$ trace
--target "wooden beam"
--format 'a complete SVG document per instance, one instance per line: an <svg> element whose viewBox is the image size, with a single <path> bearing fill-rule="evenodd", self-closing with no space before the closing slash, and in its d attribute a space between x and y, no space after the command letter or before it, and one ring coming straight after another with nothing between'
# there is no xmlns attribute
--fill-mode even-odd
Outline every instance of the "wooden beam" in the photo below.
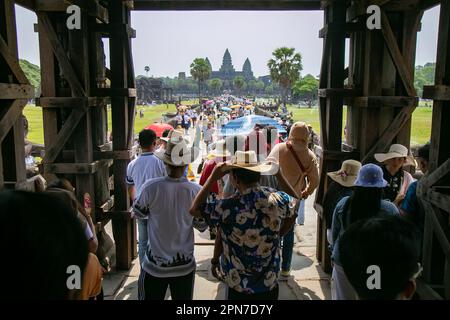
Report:
<svg viewBox="0 0 450 320"><path fill-rule="evenodd" d="M137 92L135 88L96 88L91 91L93 91L93 95L100 97L135 97L137 96Z"/></svg>
<svg viewBox="0 0 450 320"><path fill-rule="evenodd" d="M450 196L433 190L434 188L430 190L428 190L427 195L425 199L430 202L434 206L443 210L450 213ZM450 238L450 232L449 234L449 240Z"/></svg>
<svg viewBox="0 0 450 320"><path fill-rule="evenodd" d="M45 156L42 163L50 163L54 161L60 152L75 129L77 125L86 112L86 109L78 108L73 109L73 110L56 137L55 137L54 142L50 147L46 148Z"/></svg>
<svg viewBox="0 0 450 320"><path fill-rule="evenodd" d="M323 98L335 96L350 97L352 97L357 96L361 94L361 91L353 88L326 88L324 89L318 89L318 96Z"/></svg>
<svg viewBox="0 0 450 320"><path fill-rule="evenodd" d="M448 85L436 85L434 86L424 86L423 89L423 95L422 95L424 99L430 99L442 101L450 101L450 86Z"/></svg>
<svg viewBox="0 0 450 320"><path fill-rule="evenodd" d="M35 94L34 88L32 85L22 84L10 84L0 83L0 100L3 99L11 100L14 99L30 99L34 98Z"/></svg>
<svg viewBox="0 0 450 320"><path fill-rule="evenodd" d="M44 31L44 33L48 39L51 45L53 51L59 63L61 69L72 90L72 94L77 97L82 97L86 95L84 90L72 66L62 45L59 40L48 16L46 12L37 12L39 25L43 27L40 32Z"/></svg>
<svg viewBox="0 0 450 320"><path fill-rule="evenodd" d="M388 127L386 128L381 136L375 144L367 153L363 158L362 163L367 163L372 157L376 152L381 152L386 150L392 142L395 137L411 117L414 110L415 110L416 106L407 106L402 108L402 109Z"/></svg>
<svg viewBox="0 0 450 320"><path fill-rule="evenodd" d="M159 10L193 10L197 11L206 10L250 10L254 11L263 10L319 10L321 7L321 0L264 0L260 1L250 0L233 0L221 1L199 0L192 1L190 0L133 0L134 10L144 10L148 11Z"/></svg>
<svg viewBox="0 0 450 320"><path fill-rule="evenodd" d="M92 163L52 163L44 164L43 166L45 173L64 174L92 174L98 171L98 162L96 161Z"/></svg>
<svg viewBox="0 0 450 320"><path fill-rule="evenodd" d="M382 12L381 19L382 27L382 31L385 41L385 42L395 66L405 88L406 92L409 96L416 96L416 91L414 87L412 71L407 66L405 62L402 54L397 43L395 36L391 28L388 18L384 12Z"/></svg>
<svg viewBox="0 0 450 320"><path fill-rule="evenodd" d="M0 109L0 144L4 140L6 136L14 125L21 114L28 100L21 99L19 100L14 100L11 104L6 111Z"/></svg>
<svg viewBox="0 0 450 320"><path fill-rule="evenodd" d="M88 97L43 97L36 99L36 105L45 108L69 108L88 107L92 107L96 106L100 103L106 102L106 98Z"/></svg>
<svg viewBox="0 0 450 320"><path fill-rule="evenodd" d="M17 57L12 54L7 44L1 35L0 36L0 53L3 57L14 75L20 84L29 84L29 82L22 69L21 68L19 63Z"/></svg>
<svg viewBox="0 0 450 320"><path fill-rule="evenodd" d="M389 107L412 107L418 105L418 97L384 96L368 96L366 97L357 97L353 98L353 104L355 107L366 108L370 108Z"/></svg>
<svg viewBox="0 0 450 320"><path fill-rule="evenodd" d="M99 4L97 0L35 0L34 11L59 12L66 12L68 6L72 5L76 5L80 7L81 11L87 14L96 18L105 23L108 23L109 19L107 9Z"/></svg>
<svg viewBox="0 0 450 320"><path fill-rule="evenodd" d="M128 24L119 24L112 23L108 24L95 24L92 26L94 31L97 32L101 33L103 37L109 37L111 34L116 33L121 33L125 35L129 38L136 38L136 30L135 30Z"/></svg>
<svg viewBox="0 0 450 320"><path fill-rule="evenodd" d="M345 23L339 22L331 22L327 24L323 27L323 28L319 30L319 38L325 38L326 35L329 34L337 32L342 32L343 29L347 34L346 37L349 37L351 32L363 31L366 29L366 25L360 22L343 22Z"/></svg>
<svg viewBox="0 0 450 320"><path fill-rule="evenodd" d="M442 223L447 223L449 222L438 218L438 215L440 215L439 209L433 207L431 203L426 200L421 201L421 202L425 210L425 214L429 216L433 224L434 233L446 257L446 259L450 259L450 245L449 238L450 240L450 235L448 231L448 225L444 230Z"/></svg>
<svg viewBox="0 0 450 320"><path fill-rule="evenodd" d="M423 177L420 181L419 186L422 185L424 194L425 194L428 188L430 188L436 184L443 177L450 172L450 158L443 163L443 164L433 171L427 175Z"/></svg>

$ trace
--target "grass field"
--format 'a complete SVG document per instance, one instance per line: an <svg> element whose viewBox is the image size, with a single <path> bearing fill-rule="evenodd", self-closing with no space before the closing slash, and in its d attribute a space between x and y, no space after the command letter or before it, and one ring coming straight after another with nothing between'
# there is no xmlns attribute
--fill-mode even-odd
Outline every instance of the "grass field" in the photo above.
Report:
<svg viewBox="0 0 450 320"><path fill-rule="evenodd" d="M431 133L431 128L432 108L424 107L419 107L413 114L411 144L422 144L428 141ZM154 106L137 106L138 113L135 119L135 124L134 128L136 133L143 129L147 125L160 120L162 113L175 111L175 105L171 104L167 106L165 104ZM44 143L42 121L42 108L31 105L27 105L23 111L29 122L29 130L28 139L33 142L38 143ZM289 107L289 110L293 112L295 121L303 121L311 124L316 132L320 133L319 116L318 109L314 108L310 109L306 108ZM111 113L108 111L108 128L111 128ZM144 111L144 118L139 118L139 112L142 108ZM182 104L193 104L195 101L183 101ZM346 117L346 108L344 108L344 120Z"/></svg>

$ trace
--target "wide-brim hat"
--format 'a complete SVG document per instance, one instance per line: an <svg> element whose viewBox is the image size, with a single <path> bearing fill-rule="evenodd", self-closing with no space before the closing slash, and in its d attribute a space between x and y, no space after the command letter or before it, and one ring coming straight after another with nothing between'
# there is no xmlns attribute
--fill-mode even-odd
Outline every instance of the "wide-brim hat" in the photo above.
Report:
<svg viewBox="0 0 450 320"><path fill-rule="evenodd" d="M252 150L248 151L236 151L235 156L232 157L231 163L227 163L221 170L226 171L233 169L243 169L255 172L258 172L265 175L273 175L277 173L279 169L278 164L272 163L262 163L258 162L258 158L256 152Z"/></svg>
<svg viewBox="0 0 450 320"><path fill-rule="evenodd" d="M360 169L362 165L359 161L353 160L345 160L342 164L340 170L332 172L326 174L334 181L345 187L353 187Z"/></svg>
<svg viewBox="0 0 450 320"><path fill-rule="evenodd" d="M154 153L156 157L157 157L165 163L174 166L184 166L189 164L195 161L201 151L195 147L189 147L181 132L174 130L169 133L167 144L165 150L155 151Z"/></svg>
<svg viewBox="0 0 450 320"><path fill-rule="evenodd" d="M362 166L358 174L358 176L354 184L354 185L359 187L374 188L383 188L387 186L387 181L383 177L383 170L378 165L372 164L367 164Z"/></svg>
<svg viewBox="0 0 450 320"><path fill-rule="evenodd" d="M378 153L374 154L374 157L377 161L382 163L390 159L397 158L406 158L404 165L415 165L415 162L413 157L409 155L408 149L404 146L400 144L392 144L389 149L390 150L386 153Z"/></svg>
<svg viewBox="0 0 450 320"><path fill-rule="evenodd" d="M226 145L226 141L222 139L222 140L217 141L213 150L211 150L207 157L210 159L218 157L222 158L231 156L231 153L227 150Z"/></svg>

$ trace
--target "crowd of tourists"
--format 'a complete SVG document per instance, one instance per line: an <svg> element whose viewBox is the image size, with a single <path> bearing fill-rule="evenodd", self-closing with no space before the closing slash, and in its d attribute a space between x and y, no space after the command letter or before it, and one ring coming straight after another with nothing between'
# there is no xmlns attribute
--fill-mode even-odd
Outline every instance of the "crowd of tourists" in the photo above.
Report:
<svg viewBox="0 0 450 320"><path fill-rule="evenodd" d="M224 112L234 101L224 99L211 102L197 109L178 106L175 130L167 130L158 135L151 129L141 130L138 140L142 152L127 166L126 179L133 215L137 220L140 273L138 285L139 300L164 300L169 287L172 300L188 300L193 298L196 267L194 252L194 229L204 232L209 230L215 242L211 263L211 273L226 284L228 300L278 300L279 282L290 278L294 243L294 229L305 222L305 200L314 193L320 182L317 158L311 148L312 128L302 121L291 124L287 135L280 135L276 126L256 124L250 134L220 136L220 127L231 120L231 113ZM332 254L333 266L331 286L333 299L411 299L415 291L415 278L419 275L424 214L416 195L417 182L405 168L416 163L407 148L394 143L387 153L375 154L375 162L363 165L355 160L344 160L340 170L328 173L323 204L323 217L328 229L327 236ZM19 275L25 275L19 282L26 282L34 290L24 290L15 277L6 277L6 288L2 291L10 297L102 299L102 268L95 254L97 249L96 229L90 216L91 206L89 194L85 196L83 205L77 200L74 188L68 180L59 179L46 186L41 183L36 193L13 191L0 193L0 223L1 251L12 260L23 261L25 251L27 263L19 263ZM68 266L80 266L82 282L68 286ZM421 172L426 173L429 145L420 148L416 157ZM245 117L253 111L244 104L235 108L235 117ZM373 286L368 285L370 267L381 272L380 278L373 280ZM199 163L198 184L192 166ZM10 239L15 239L14 246L8 245ZM6 265L2 263L2 270L6 274Z"/></svg>

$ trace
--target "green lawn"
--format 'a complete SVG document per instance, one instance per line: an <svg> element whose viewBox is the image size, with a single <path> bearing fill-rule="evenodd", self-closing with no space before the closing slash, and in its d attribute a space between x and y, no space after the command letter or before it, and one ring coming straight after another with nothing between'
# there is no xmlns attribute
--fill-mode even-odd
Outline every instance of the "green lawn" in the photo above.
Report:
<svg viewBox="0 0 450 320"><path fill-rule="evenodd" d="M422 144L428 141L431 133L431 128L432 108L422 107L418 107L413 115L411 144ZM165 104L154 106L138 106L137 109L138 112L135 121L135 134L146 126L162 118L162 113L175 111L175 105L169 103L168 108ZM39 144L44 142L43 136L42 119L42 109L33 105L27 105L23 111L29 122L29 130L28 139ZM303 121L311 124L316 132L320 134L319 116L318 109L314 108L310 109L304 108L289 107L289 110L293 112L295 121ZM111 128L111 113L108 111L108 128ZM144 117L140 119L139 114L140 109L144 109ZM183 101L182 104L193 104L198 101ZM343 124L345 124L346 112L346 108L344 108L344 119ZM424 102L419 105L424 105Z"/></svg>

